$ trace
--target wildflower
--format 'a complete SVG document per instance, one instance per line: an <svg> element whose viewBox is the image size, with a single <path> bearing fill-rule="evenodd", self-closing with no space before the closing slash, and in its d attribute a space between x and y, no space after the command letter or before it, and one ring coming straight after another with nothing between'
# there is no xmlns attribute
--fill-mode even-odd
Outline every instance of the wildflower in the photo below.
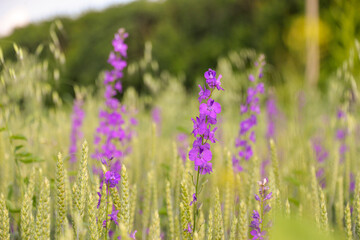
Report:
<svg viewBox="0 0 360 240"><path fill-rule="evenodd" d="M200 110L199 108L200 114L200 115L202 114L206 116L208 116L212 118L216 119L217 114L221 112L221 105L210 98L207 102L207 104L203 103L200 106Z"/></svg>
<svg viewBox="0 0 360 240"><path fill-rule="evenodd" d="M76 161L77 143L79 139L83 137L83 132L82 134L81 128L85 114L82 108L83 102L81 99L75 99L74 102L72 117L72 129L70 139L70 150L69 148L70 161L71 163L75 163Z"/></svg>
<svg viewBox="0 0 360 240"><path fill-rule="evenodd" d="M112 221L117 225L118 225L117 218L117 212L118 214L119 210L113 210L111 214L107 215L109 216L111 221Z"/></svg>
<svg viewBox="0 0 360 240"><path fill-rule="evenodd" d="M197 198L195 192L193 195L193 199L190 203L190 206L197 201Z"/></svg>
<svg viewBox="0 0 360 240"><path fill-rule="evenodd" d="M256 142L256 138L255 131L251 130L257 125L257 117L260 113L260 100L258 96L260 94L264 94L265 90L264 83L260 82L256 86L247 88L247 95L245 103L240 105L240 114L243 115L247 114L251 115L240 122L240 128L238 136L235 140L235 147L240 148L237 155L232 156L232 162L234 170L238 171L242 171L243 169L240 165L240 160L249 160L253 156L253 152L251 144ZM258 76L259 80L262 76L262 67L265 63L263 55L261 55L258 63L257 61L255 64L259 73L258 75L250 74L248 78L250 82L255 82L256 80L255 76Z"/></svg>
<svg viewBox="0 0 360 240"><path fill-rule="evenodd" d="M114 39L112 42L114 49L109 55L108 62L112 65L113 69L109 71L105 72L104 83L105 87L105 91L104 95L105 99L106 109L100 110L99 115L100 122L95 134L94 143L96 144L95 153L92 157L99 159L104 159L115 158L115 161L120 161L125 155L129 153L131 148L127 145L131 140L133 133L131 126L136 126L136 119L130 116L128 117L129 112L127 111L125 106L120 104L120 102L116 97L117 94L122 92L122 84L119 79L123 77L123 69L128 65L123 57L126 57L127 46L124 41L129 35L121 28L115 35ZM120 142L122 144L116 144L116 142Z"/></svg>
<svg viewBox="0 0 360 240"><path fill-rule="evenodd" d="M217 128L211 130L211 126L216 120L217 114L221 112L221 105L210 98L211 93L206 103L201 103L199 108L200 116L195 119L192 119L194 125L192 133L196 137L197 137L193 144L193 148L189 152L189 159L194 162L196 172L200 169L200 173L204 174L212 172L212 164L208 162L211 160L212 156L210 149L210 145L203 140L208 141L215 143L215 132ZM205 77L208 77L207 80L215 78L216 72L210 69L205 73Z"/></svg>
<svg viewBox="0 0 360 240"><path fill-rule="evenodd" d="M105 181L107 185L108 183L110 188L114 188L119 182L121 177L119 173L117 172L111 171L107 171L105 174Z"/></svg>
<svg viewBox="0 0 360 240"><path fill-rule="evenodd" d="M184 229L185 233L186 232L192 233L192 228L191 223L188 223L188 225L187 229Z"/></svg>
<svg viewBox="0 0 360 240"><path fill-rule="evenodd" d="M135 240L136 240L135 235L137 232L137 230L136 230L129 235L130 237L131 238Z"/></svg>
<svg viewBox="0 0 360 240"><path fill-rule="evenodd" d="M259 194L255 194L255 200L259 202L260 208L260 212L254 210L252 216L252 220L250 226L252 229L250 233L253 237L252 239L254 240L259 239L265 239L267 232L263 229L269 227L269 225L265 226L264 225L263 223L264 215L270 211L271 209L270 205L266 202L272 198L272 192L269 193L269 187L267 186L268 180L267 178L262 179L264 180L258 181L259 189Z"/></svg>
<svg viewBox="0 0 360 240"><path fill-rule="evenodd" d="M211 93L211 92L208 88L207 90L205 85L203 89L201 86L202 85L198 85L200 89L199 96L198 100L199 100L200 103L201 101L206 99L209 98L209 97Z"/></svg>
<svg viewBox="0 0 360 240"><path fill-rule="evenodd" d="M185 162L187 153L186 152L188 148L188 136L185 134L181 133L177 135L177 150L179 155L184 162Z"/></svg>
<svg viewBox="0 0 360 240"><path fill-rule="evenodd" d="M224 90L221 86L221 74L217 79L215 70L210 69L203 74L209 89L207 89L205 85L203 89L200 84L199 86L200 90L198 99L200 103L199 110L199 116L192 118L193 124L193 129L192 133L195 138L192 148L188 154L190 161L194 161L194 168L197 172L196 183L194 183L195 191L193 195L193 199L190 203L194 209L193 213L194 215L194 230L189 222L188 229L183 230L191 233L196 230L196 217L197 215L196 206L198 190L199 176L200 174L204 175L212 172L212 163L210 162L212 158L212 153L208 141L214 143L218 140L215 137L215 133L217 129L212 126L217 123L217 116L221 111L221 105L211 98L212 94L215 89L220 90Z"/></svg>

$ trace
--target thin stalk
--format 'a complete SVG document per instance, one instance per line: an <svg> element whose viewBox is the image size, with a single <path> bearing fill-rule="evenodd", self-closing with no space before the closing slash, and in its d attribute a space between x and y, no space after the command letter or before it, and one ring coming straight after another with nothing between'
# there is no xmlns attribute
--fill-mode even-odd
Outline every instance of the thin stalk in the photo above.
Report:
<svg viewBox="0 0 360 240"><path fill-rule="evenodd" d="M196 214L197 216L196 209L196 203L195 201L193 208L193 213L194 217L193 215L194 222L193 233L195 233L196 227ZM198 185L200 172L200 168L198 168L197 178L195 188L195 197L197 198L198 189Z"/></svg>
<svg viewBox="0 0 360 240"><path fill-rule="evenodd" d="M108 212L109 196L109 184L106 184L106 193L107 191L106 198L106 211L105 226L106 230L105 235L105 240L109 239L108 238L108 226L107 222Z"/></svg>

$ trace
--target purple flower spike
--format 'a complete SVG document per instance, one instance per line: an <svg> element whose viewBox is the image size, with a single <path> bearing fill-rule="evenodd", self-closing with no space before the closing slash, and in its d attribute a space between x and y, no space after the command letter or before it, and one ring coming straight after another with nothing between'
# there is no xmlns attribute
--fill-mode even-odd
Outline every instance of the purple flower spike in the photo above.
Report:
<svg viewBox="0 0 360 240"><path fill-rule="evenodd" d="M253 212L252 216L252 220L250 226L252 229L250 233L253 237L252 239L265 239L267 233L264 229L269 227L270 225L268 224L266 225L263 223L264 215L270 211L271 209L267 202L269 200L272 198L272 192L268 193L268 187L266 186L268 182L267 178L262 179L264 180L258 181L259 188L259 195L255 194L255 199L259 202L261 211L259 212L255 210Z"/></svg>
<svg viewBox="0 0 360 240"><path fill-rule="evenodd" d="M257 123L257 117L260 113L260 100L259 95L265 93L264 83L261 82L256 85L249 87L246 92L247 92L246 101L240 105L240 114L246 116L240 123L240 128L239 133L235 141L235 147L240 148L238 151L239 160L236 156L233 156L233 168L235 171L244 170L240 165L241 160L250 160L253 155L252 147L250 143L256 143L256 137L255 132L253 129ZM258 68L258 72L262 74L262 67L265 62L263 56L260 56L259 61L254 65ZM248 80L253 84L263 76L251 74L248 76Z"/></svg>
<svg viewBox="0 0 360 240"><path fill-rule="evenodd" d="M216 71L210 69L204 73L204 76L209 89L205 86L198 85L200 89L198 101L200 102L199 111L200 115L195 118L192 118L193 124L193 129L192 133L196 139L194 140L193 144L193 148L189 151L188 155L190 160L194 162L194 169L202 174L212 173L212 165L210 162L212 158L212 155L209 142L214 143L218 140L215 137L215 133L218 128L211 126L217 123L217 116L221 111L221 106L217 101L216 103L214 99L210 98L212 93L215 89L218 90L224 90L221 86L221 74L216 79Z"/></svg>
<svg viewBox="0 0 360 240"><path fill-rule="evenodd" d="M77 144L78 140L82 138L83 136L81 129L85 115L85 113L82 108L83 102L83 101L79 99L75 99L74 102L72 117L72 129L70 139L71 144L69 149L70 161L71 163L75 163L76 161Z"/></svg>

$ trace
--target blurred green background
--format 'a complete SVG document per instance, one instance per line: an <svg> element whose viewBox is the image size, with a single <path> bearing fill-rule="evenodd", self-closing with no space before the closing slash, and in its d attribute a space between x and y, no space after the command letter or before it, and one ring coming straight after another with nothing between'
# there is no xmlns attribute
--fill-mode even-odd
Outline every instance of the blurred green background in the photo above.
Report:
<svg viewBox="0 0 360 240"><path fill-rule="evenodd" d="M216 67L218 58L227 56L230 51L251 48L266 55L268 66L266 73L271 85L277 86L289 81L297 81L301 86L304 82L305 60L305 0L291 0L287 1L271 0L170 0L166 1L136 1L111 7L101 11L88 12L77 18L59 18L65 27L58 34L61 48L66 56L66 63L62 70L60 82L53 86L62 98L72 98L74 94L73 85L86 86L93 85L101 71L108 68L107 59L111 46L110 42L118 28L124 27L130 36L127 41L129 46L128 63L136 62L143 57L145 42L150 41L152 45L152 54L159 64L159 71L168 70L171 74L183 76L186 89L190 91L195 85L195 79L209 67ZM360 36L360 16L356 10L360 8L360 0L339 1L319 0L319 18L320 76L316 86L325 91L329 84L326 79L348 58L357 38ZM49 28L54 19L51 20L16 29L11 35L0 39L0 45L4 52L5 59L15 59L14 42L33 53L40 44L46 44L50 42ZM125 87L133 86L140 94L147 90L143 85L142 74L135 74L124 78ZM50 51L43 51L40 56L47 59Z"/></svg>

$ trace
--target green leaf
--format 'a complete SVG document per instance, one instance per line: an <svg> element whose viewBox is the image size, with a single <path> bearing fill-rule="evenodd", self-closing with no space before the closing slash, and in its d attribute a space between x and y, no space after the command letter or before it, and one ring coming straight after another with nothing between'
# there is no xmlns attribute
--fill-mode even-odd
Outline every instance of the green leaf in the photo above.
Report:
<svg viewBox="0 0 360 240"><path fill-rule="evenodd" d="M1 127L0 130L0 132L3 131L7 130L6 129L6 127Z"/></svg>
<svg viewBox="0 0 360 240"><path fill-rule="evenodd" d="M10 136L10 139L17 140L22 140L27 141L27 138L25 136L21 135L17 134L19 135L14 135Z"/></svg>
<svg viewBox="0 0 360 240"><path fill-rule="evenodd" d="M16 146L15 147L14 151L16 154L17 151L24 147L24 145L18 145Z"/></svg>
<svg viewBox="0 0 360 240"><path fill-rule="evenodd" d="M33 155L31 153L27 152L19 152L21 153L17 153L15 154L16 158L25 158L30 157Z"/></svg>
<svg viewBox="0 0 360 240"><path fill-rule="evenodd" d="M37 162L41 162L45 161L35 157L28 157L30 158L25 158L19 159L19 161L25 164L28 164Z"/></svg>
<svg viewBox="0 0 360 240"><path fill-rule="evenodd" d="M20 210L20 208L15 206L15 204L8 200L6 200L7 209L8 208L10 213L20 213L21 208Z"/></svg>

